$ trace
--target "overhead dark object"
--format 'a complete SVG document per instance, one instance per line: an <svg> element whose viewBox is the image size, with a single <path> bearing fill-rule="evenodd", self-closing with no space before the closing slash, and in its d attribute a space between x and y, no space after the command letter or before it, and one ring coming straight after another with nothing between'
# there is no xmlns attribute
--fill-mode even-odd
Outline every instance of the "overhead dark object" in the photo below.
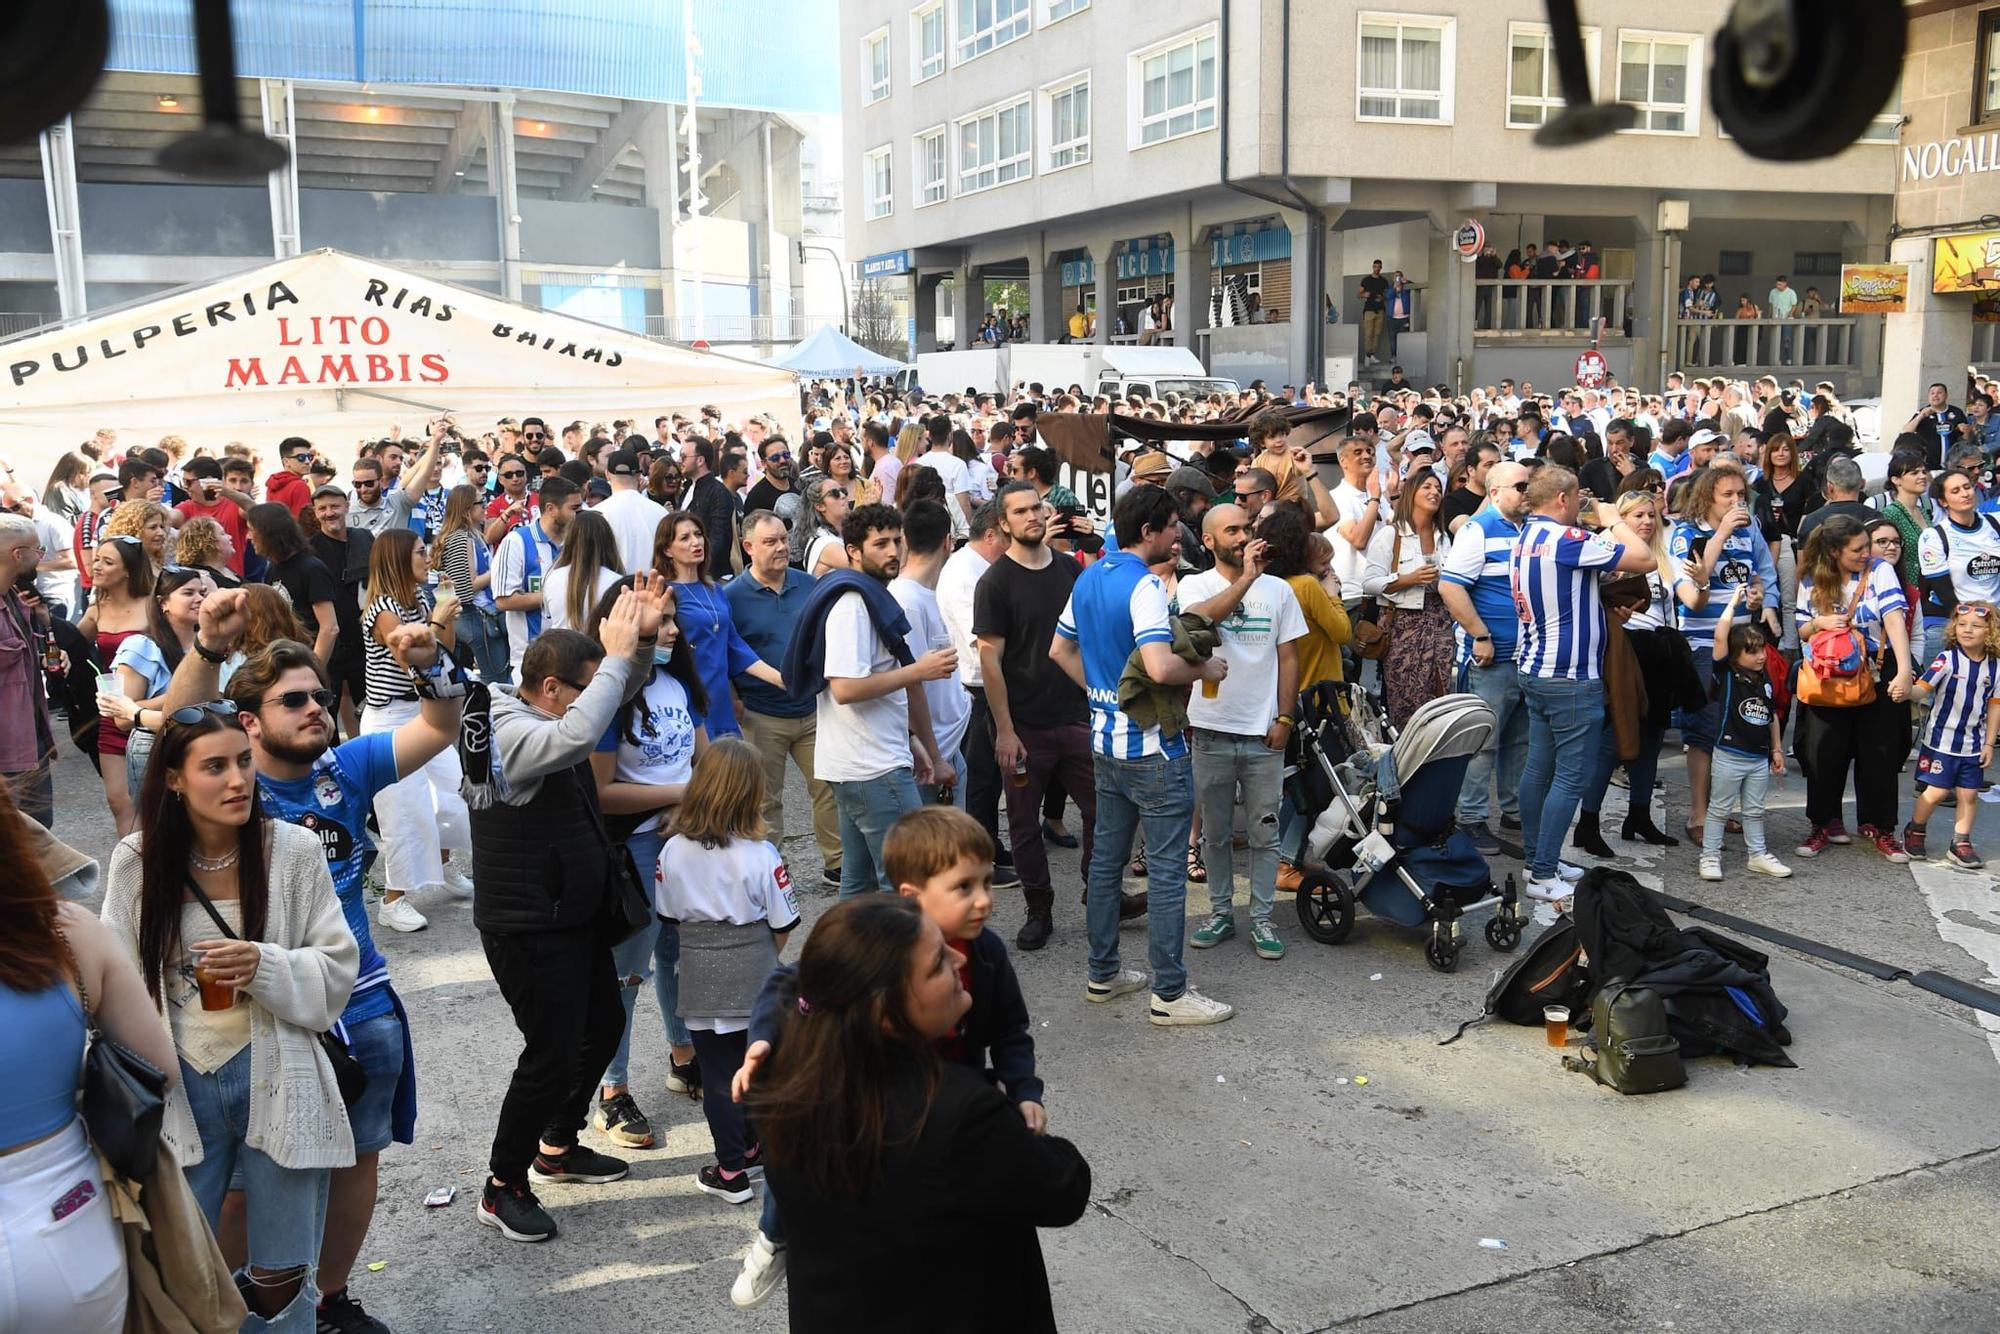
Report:
<svg viewBox="0 0 2000 1334"><path fill-rule="evenodd" d="M1714 38L1714 59L1709 81L1711 102L1724 130L1750 155L1767 160L1796 161L1832 156L1856 141L1888 101L1902 73L1908 26L1901 0L1736 0L1729 18Z"/></svg>
<svg viewBox="0 0 2000 1334"><path fill-rule="evenodd" d="M211 180L245 180L263 177L284 165L289 156L282 145L242 125L237 94L231 19L228 0L194 0L195 33L203 116L203 126L176 139L161 150L160 165L176 173Z"/></svg>
<svg viewBox="0 0 2000 1334"><path fill-rule="evenodd" d="M1586 143L1635 125L1638 108L1619 102L1598 103L1594 99L1576 0L1546 0L1553 49L1565 107L1536 130L1535 141L1539 146L1562 147Z"/></svg>
<svg viewBox="0 0 2000 1334"><path fill-rule="evenodd" d="M13 0L0 6L0 143L26 142L72 113L83 103L101 77L109 49L111 29L107 0Z"/></svg>

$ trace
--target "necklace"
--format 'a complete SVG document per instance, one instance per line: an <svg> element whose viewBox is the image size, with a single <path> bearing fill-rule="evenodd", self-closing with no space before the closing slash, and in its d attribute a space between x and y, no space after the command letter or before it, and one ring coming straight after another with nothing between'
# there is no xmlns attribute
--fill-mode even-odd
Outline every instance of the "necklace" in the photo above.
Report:
<svg viewBox="0 0 2000 1334"><path fill-rule="evenodd" d="M227 870L237 863L239 856L239 849L233 849L224 857L216 859L205 858L191 849L189 855L190 864L195 870L206 873L215 873Z"/></svg>

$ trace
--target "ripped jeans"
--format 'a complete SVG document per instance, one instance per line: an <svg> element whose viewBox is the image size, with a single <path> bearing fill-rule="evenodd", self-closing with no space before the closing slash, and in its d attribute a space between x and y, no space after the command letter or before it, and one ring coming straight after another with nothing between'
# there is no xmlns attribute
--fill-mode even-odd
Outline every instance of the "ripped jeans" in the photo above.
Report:
<svg viewBox="0 0 2000 1334"><path fill-rule="evenodd" d="M1196 801L1202 816L1201 855L1207 868L1211 913L1227 914L1233 912L1234 878L1232 834L1239 787L1246 814L1250 910L1253 920L1269 922L1274 904L1278 863L1278 820L1284 755L1267 747L1263 736L1236 735L1198 727L1193 730L1192 759Z"/></svg>
<svg viewBox="0 0 2000 1334"><path fill-rule="evenodd" d="M624 1011L624 1027L617 1051L600 1082L602 1088L626 1086L635 1009L639 993L649 976L663 1017L668 1040L671 1046L688 1047L692 1041L684 1022L677 1016L678 994L677 968L679 955L677 927L657 920L612 950ZM650 894L665 839L658 829L658 818L651 816L626 839L643 884Z"/></svg>

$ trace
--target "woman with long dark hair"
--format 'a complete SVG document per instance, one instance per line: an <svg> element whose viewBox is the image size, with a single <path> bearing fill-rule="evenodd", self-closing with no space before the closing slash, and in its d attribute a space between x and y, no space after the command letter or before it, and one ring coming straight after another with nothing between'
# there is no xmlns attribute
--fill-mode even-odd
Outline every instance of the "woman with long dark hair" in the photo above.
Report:
<svg viewBox="0 0 2000 1334"><path fill-rule="evenodd" d="M1394 522L1378 527L1369 543L1363 589L1395 609L1388 653L1383 660L1385 708L1391 725L1400 729L1421 704L1449 692L1454 653L1453 622L1437 589L1443 558L1450 543L1440 521L1444 485L1434 472L1426 470L1414 475L1394 501Z"/></svg>
<svg viewBox="0 0 2000 1334"><path fill-rule="evenodd" d="M245 516L256 551L269 565L263 581L285 591L314 651L323 664L329 663L338 631L333 600L337 595L337 584L325 565L311 552L295 516L282 504L268 502L252 506Z"/></svg>
<svg viewBox="0 0 2000 1334"><path fill-rule="evenodd" d="M43 503L54 514L72 526L89 508L89 478L92 471L90 461L77 452L69 450L59 458L53 468L42 494Z"/></svg>
<svg viewBox="0 0 2000 1334"><path fill-rule="evenodd" d="M123 838L110 857L103 920L135 961L162 1030L172 1036L180 1081L168 1094L162 1137L177 1156L212 1229L218 1221L225 1194L238 1173L246 1196L248 1263L238 1280L254 1317L244 1328L307 1332L316 1327L315 1279L331 1169L354 1163L354 1141L337 1078L317 1036L338 1021L358 975L359 948L341 913L319 837L302 827L263 818L250 746L235 706L220 701L173 711L163 730L141 794L141 833Z"/></svg>
<svg viewBox="0 0 2000 1334"><path fill-rule="evenodd" d="M1080 1217L1089 1199L1090 1169L1072 1143L1028 1130L1018 1109L971 1068L939 1057L934 1044L953 1033L972 1003L941 931L909 898L869 895L841 903L820 917L804 947L795 978L780 983L780 1035L747 1097L774 1195L782 1201L787 1248L789 1319L796 1334L849 1330L916 1331L936 1328L942 1311L953 1329L1028 1334L1056 1329L1036 1228L1068 1226Z"/></svg>
<svg viewBox="0 0 2000 1334"><path fill-rule="evenodd" d="M695 765L709 745L698 719L707 713L706 695L677 620L676 593L668 588L650 677L639 693L623 702L590 761L602 811L612 835L623 838L644 883L652 883L673 814L684 796ZM593 1122L613 1140L629 1147L650 1147L654 1139L650 1124L632 1097L627 1077L634 1012L639 990L651 976L670 1047L668 1090L698 1098L702 1090L691 1034L677 1012L678 935L676 925L658 919L613 950L625 1011L625 1027L616 1055L604 1073ZM599 600L591 624L602 620L634 578L614 582Z"/></svg>
<svg viewBox="0 0 2000 1334"><path fill-rule="evenodd" d="M160 572L149 606L147 632L124 637L111 661L111 671L119 678L119 692L99 698L100 712L127 731L126 770L128 794L135 805L160 722L159 706L167 694L169 681L186 653L193 649L200 607L215 587L204 569L175 566Z"/></svg>
<svg viewBox="0 0 2000 1334"><path fill-rule="evenodd" d="M134 635L143 636L150 625L154 572L140 538L132 533L103 538L93 552L91 568L92 598L78 625L85 638L94 641L100 663L113 663L123 642ZM137 817L126 774L128 736L112 716L100 716L97 750L100 775L117 834L123 836L136 827Z"/></svg>
<svg viewBox="0 0 2000 1334"><path fill-rule="evenodd" d="M1765 442L1763 470L1755 486L1754 508L1760 531L1770 548L1778 575L1782 600L1780 645L1788 652L1796 650L1794 615L1796 604L1798 534L1801 520L1825 502L1810 474L1802 470L1798 442L1789 433L1775 433Z"/></svg>
<svg viewBox="0 0 2000 1334"><path fill-rule="evenodd" d="M620 566L616 537L607 519L589 509L578 510L564 536L558 558L543 579L543 629L568 628L594 632L593 610L606 590L618 582L624 572Z"/></svg>
<svg viewBox="0 0 2000 1334"><path fill-rule="evenodd" d="M7 1070L7 1091L0 1098L0 1250L11 1262L0 1269L0 1306L11 1328L113 1334L123 1328L129 1286L123 1236L76 1106L87 1031L92 1019L106 1034L161 1070L176 1072L176 1052L148 1002L144 983L117 939L81 905L62 903L26 837L26 823L0 783L0 864L8 869L0 890L0 1068Z"/></svg>
<svg viewBox="0 0 2000 1334"><path fill-rule="evenodd" d="M728 600L708 575L709 536L702 520L691 512L671 513L657 531L653 559L654 569L669 580L676 594L680 630L692 653L708 705L699 720L710 740L742 734L735 716L731 676L743 672L778 689L785 689L781 674L759 657L736 629Z"/></svg>

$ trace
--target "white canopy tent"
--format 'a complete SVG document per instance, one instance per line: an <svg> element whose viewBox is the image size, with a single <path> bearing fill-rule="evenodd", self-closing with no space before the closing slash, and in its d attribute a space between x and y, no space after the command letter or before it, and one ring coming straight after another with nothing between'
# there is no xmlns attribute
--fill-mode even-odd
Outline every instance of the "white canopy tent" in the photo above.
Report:
<svg viewBox="0 0 2000 1334"><path fill-rule="evenodd" d="M151 444L170 432L212 450L237 439L266 451L285 435L303 435L343 463L361 440L383 437L393 423L417 438L426 419L449 411L469 436L489 431L501 417L542 416L555 431L572 420L636 419L639 434L650 437L655 416L715 404L732 420L765 412L795 430L800 406L792 375L750 362L673 345L400 270L329 248L0 341L0 445L28 480L40 481L57 456L106 426L120 432L120 447Z"/></svg>
<svg viewBox="0 0 2000 1334"><path fill-rule="evenodd" d="M870 351L828 323L785 352L766 360L764 364L808 377L847 378L859 371L862 375L885 374L906 369L906 364Z"/></svg>

